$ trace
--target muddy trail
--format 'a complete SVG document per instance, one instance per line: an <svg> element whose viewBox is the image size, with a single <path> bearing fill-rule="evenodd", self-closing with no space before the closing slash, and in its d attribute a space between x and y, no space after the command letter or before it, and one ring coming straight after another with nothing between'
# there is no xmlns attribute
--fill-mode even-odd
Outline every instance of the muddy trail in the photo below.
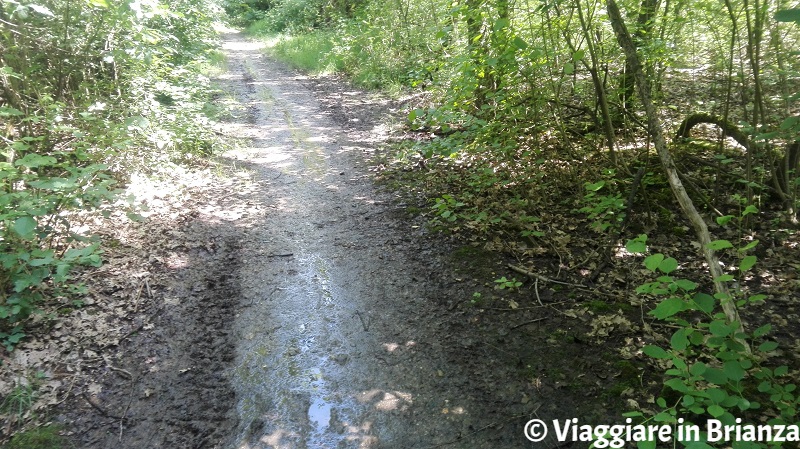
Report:
<svg viewBox="0 0 800 449"><path fill-rule="evenodd" d="M307 78L266 57L260 45L232 32L223 36L229 71L218 79L226 98L239 106L220 131L239 145L222 158L225 164L248 173L247 185L219 186L209 200L228 214L226 219L213 220L204 215L202 204L180 224L180 230L199 243L187 251L172 283L154 291L160 305L150 311L153 322L120 343L122 355L101 372L102 393L77 395L70 409L58 418L72 429L76 447L117 448L518 448L586 447L585 443L564 444L551 437L534 444L522 432L526 421L578 418L585 422L610 421L606 391L612 359L574 336L570 321L548 305L565 295L542 287L540 303L525 304L517 310L501 305L477 308L469 300L505 265L475 247L460 245L426 229L421 219L410 216L392 194L375 187L367 160L385 136L382 113L390 113L391 104L334 80Z"/></svg>

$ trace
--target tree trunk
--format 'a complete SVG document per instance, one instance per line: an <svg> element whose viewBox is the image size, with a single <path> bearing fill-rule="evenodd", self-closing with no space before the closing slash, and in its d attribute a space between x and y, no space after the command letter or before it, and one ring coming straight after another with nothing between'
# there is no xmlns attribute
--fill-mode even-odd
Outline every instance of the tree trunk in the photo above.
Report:
<svg viewBox="0 0 800 449"><path fill-rule="evenodd" d="M642 0L637 20L637 26L633 36L633 43L641 48L643 41L652 40L651 36L655 21L655 17L659 6L659 0ZM630 60L626 60L625 71L622 82L621 97L622 113L630 108L630 102L634 93L634 77L632 64Z"/></svg>
<svg viewBox="0 0 800 449"><path fill-rule="evenodd" d="M701 250L707 262L715 287L716 292L721 295L721 306L728 320L732 323L738 323L739 333L743 333L743 326L737 310L726 284L719 280L724 273L721 268L719 260L714 250L710 248L711 238L707 225L696 209L691 199L686 192L680 179L674 162L668 150L662 127L652 100L649 82L645 75L634 43L625 25L615 0L606 0L607 10L611 24L620 45L627 59L632 64L632 72L635 78L638 95L647 115L648 131L653 141L669 181L670 186L684 213L690 221L701 245ZM736 339L750 352L749 345L741 339Z"/></svg>

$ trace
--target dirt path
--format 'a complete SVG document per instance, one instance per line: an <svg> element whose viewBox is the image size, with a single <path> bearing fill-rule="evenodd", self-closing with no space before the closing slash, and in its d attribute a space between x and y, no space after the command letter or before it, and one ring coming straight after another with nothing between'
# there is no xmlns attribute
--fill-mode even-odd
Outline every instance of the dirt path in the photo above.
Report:
<svg viewBox="0 0 800 449"><path fill-rule="evenodd" d="M250 230L251 239L241 251L240 290L244 302L233 327L239 343L232 381L237 398L238 430L226 446L253 448L429 447L452 442L458 447L496 447L499 440L520 448L525 440L516 422L499 431L515 413L487 414L496 400L475 387L492 379L479 379L454 357L455 348L444 347L454 301L443 296L443 282L457 283L434 249L426 249L425 238L399 219L391 200L376 193L364 168L357 167L371 150L370 133L348 134L337 125L313 94L281 65L260 56L259 47L228 34L224 45L229 58L231 92L248 105L248 122L232 133L250 139L250 146L230 155L263 182L263 196L258 198L268 210L263 221ZM470 345L471 336L465 333L460 345ZM489 353L483 363L494 363ZM500 392L504 385L490 385Z"/></svg>
<svg viewBox="0 0 800 449"><path fill-rule="evenodd" d="M464 415L479 408L460 389L457 380L468 373L456 372L429 333L442 325L431 318L429 279L417 269L429 255L407 241L415 236L392 216L394 206L376 193L365 170L352 167L370 149L339 130L311 93L280 65L259 56L259 49L230 35L226 39L231 74L244 82L234 83L237 97L248 100L250 122L236 133L251 138L252 146L232 155L265 182L262 200L269 210L263 222L251 230L251 244L242 249L241 292L245 309L239 313L234 328L240 341L232 380L238 399L239 428L231 443L232 447L420 447L454 438L469 428L475 418Z"/></svg>
<svg viewBox="0 0 800 449"><path fill-rule="evenodd" d="M95 448L441 448L557 447L552 439L533 444L524 438L522 427L530 418L596 418L605 414L605 401L597 399L611 362L602 353L574 338L568 324L545 305L523 304L519 311L500 301L478 308L469 303L476 290L491 296L491 277L505 265L473 246L460 246L425 231L419 218L410 218L395 198L374 188L367 159L386 135L379 116L393 106L335 80L305 78L262 55L263 48L237 34L226 34L223 42L230 70L218 80L233 114L220 130L240 146L221 160L236 175L222 182L203 180L182 202L147 222L137 252L141 274L131 286L110 287L98 304L109 302L121 290L130 294L120 318L106 317L99 308L88 318L119 327L119 339L87 350L77 342L67 371L78 371L57 420L69 429L76 447ZM135 266L110 259L104 270L128 273ZM560 300L559 295L542 287L544 301Z"/></svg>

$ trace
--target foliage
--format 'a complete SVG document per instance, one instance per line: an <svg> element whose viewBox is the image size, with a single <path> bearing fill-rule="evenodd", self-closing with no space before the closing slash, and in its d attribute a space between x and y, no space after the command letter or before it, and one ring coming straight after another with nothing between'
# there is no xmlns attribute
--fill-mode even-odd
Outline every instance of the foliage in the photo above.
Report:
<svg viewBox="0 0 800 449"><path fill-rule="evenodd" d="M184 0L170 3L170 7L151 1L110 3L103 0L73 2L66 0L11 1L0 3L0 117L4 123L0 167L0 339L9 351L24 335L24 322L46 302L70 300L79 305L80 286L70 281L70 271L80 265L98 266L101 262L99 241L84 232L80 222L86 210L110 213L119 183L125 179L128 171L170 158L183 158L210 153L211 136L206 115L210 83L201 73L213 51L212 8L207 3Z"/></svg>
<svg viewBox="0 0 800 449"><path fill-rule="evenodd" d="M780 379L788 374L789 368L785 364L773 368L768 359L774 354L779 344L764 339L771 329L769 323L750 332L741 332L739 323L729 321L718 305L723 301L735 301L738 308L763 301L766 296L761 294L745 297L740 291L733 297L714 296L698 291L698 283L674 276L680 264L673 258L655 252L644 259L644 265L648 271L658 275L657 280L639 286L636 290L638 294L661 298L649 315L675 325L668 350L656 345L644 346L643 352L654 359L668 362L664 382L665 389L656 402L662 411L646 419L663 424L676 424L681 417L688 424L696 424L711 418L717 419L724 425L736 425L736 418L751 416L754 412L762 416L770 416L768 424L793 424L800 402L795 385ZM630 252L639 253L645 252L646 236L642 236L627 243ZM739 265L739 272L744 273L753 268L756 256L744 256ZM729 241L721 240L712 243L719 249L733 247ZM734 442L733 447L769 447L766 443L746 446L745 442ZM756 350L752 353L741 343L745 340L753 342ZM630 412L627 417L645 417L641 412ZM743 253L755 246L749 243L738 251ZM725 275L725 282L733 280L734 275Z"/></svg>
<svg viewBox="0 0 800 449"><path fill-rule="evenodd" d="M583 199L587 205L578 210L588 214L588 218L594 220L593 228L598 231L605 231L610 228L617 227L624 218L623 212L625 206L621 193L605 194L599 193L607 184L604 179L595 183L586 182L584 187L587 192Z"/></svg>
<svg viewBox="0 0 800 449"><path fill-rule="evenodd" d="M302 32L311 30L321 25L323 18L322 14L322 9L324 2L320 0L315 1L303 0L281 0L260 14L262 16L254 23L250 27L249 31L262 31L279 33L287 31L296 32Z"/></svg>
<svg viewBox="0 0 800 449"><path fill-rule="evenodd" d="M504 276L494 281L496 288L501 289L517 289L522 286L522 282L516 280L516 278L508 279Z"/></svg>
<svg viewBox="0 0 800 449"><path fill-rule="evenodd" d="M2 447L5 449L60 449L70 447L64 440L66 440L59 433L62 429L60 425L52 424L48 426L39 427L16 434L9 443Z"/></svg>
<svg viewBox="0 0 800 449"><path fill-rule="evenodd" d="M0 404L0 412L7 413L11 415L19 422L30 410L37 393L36 388L35 380L26 382L19 382L3 400Z"/></svg>
<svg viewBox="0 0 800 449"><path fill-rule="evenodd" d="M61 426L53 424L48 426L39 427L19 433L3 448L6 449L60 449L66 446L63 438L59 433L61 430Z"/></svg>
<svg viewBox="0 0 800 449"><path fill-rule="evenodd" d="M318 32L293 36L280 37L272 48L275 54L282 59L301 69L315 74L324 73L334 73L342 71L342 63L333 56L332 52L336 38L333 32L324 30Z"/></svg>

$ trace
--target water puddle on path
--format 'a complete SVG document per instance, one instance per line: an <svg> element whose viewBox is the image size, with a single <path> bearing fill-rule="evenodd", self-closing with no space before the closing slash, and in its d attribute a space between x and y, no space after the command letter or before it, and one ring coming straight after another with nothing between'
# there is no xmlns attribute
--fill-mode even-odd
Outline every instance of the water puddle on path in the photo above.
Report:
<svg viewBox="0 0 800 449"><path fill-rule="evenodd" d="M274 276L265 277L266 285L272 285L238 321L247 343L240 351L240 362L234 373L240 397L239 411L240 419L248 424L239 437L239 448L274 447L336 447L349 436L337 423L354 420L350 417L358 404L346 393L342 392L341 380L350 357L342 350L347 338L336 325L342 318L342 308L330 280L330 263L317 253L305 257L295 256L275 262L280 267ZM284 277L280 273L296 273Z"/></svg>

